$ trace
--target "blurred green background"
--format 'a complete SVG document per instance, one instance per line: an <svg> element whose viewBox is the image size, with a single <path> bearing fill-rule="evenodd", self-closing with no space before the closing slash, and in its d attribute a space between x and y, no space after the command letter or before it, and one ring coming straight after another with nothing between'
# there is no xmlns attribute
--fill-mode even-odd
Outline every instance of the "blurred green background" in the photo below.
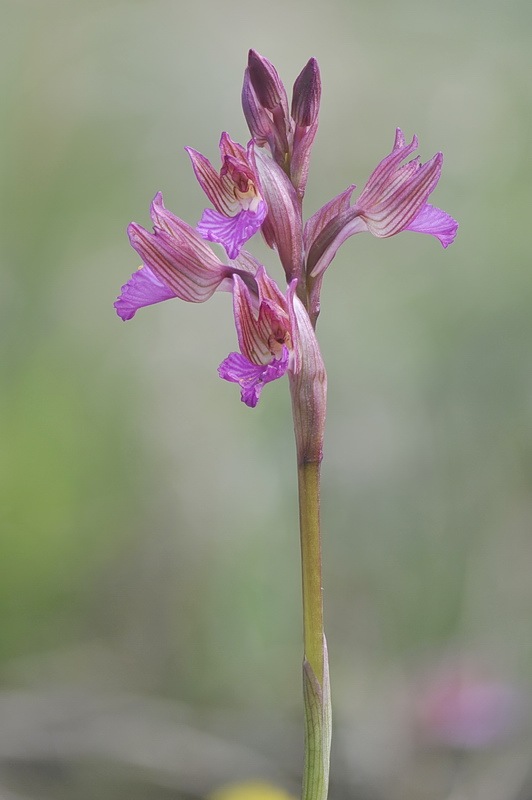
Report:
<svg viewBox="0 0 532 800"><path fill-rule="evenodd" d="M531 790L530 728L521 716L498 743L471 751L434 739L420 703L441 674L465 674L510 686L526 710L532 669L532 287L530 213L532 205L530 3L332 0L190 3L164 0L2 0L2 124L0 486L0 798L199 798L230 780L264 779L297 793L302 753L300 589L294 452L287 382L268 385L255 412L241 405L237 388L218 379L215 367L236 346L229 297L221 294L200 307L178 302L147 308L126 326L116 317L111 303L139 262L124 233L130 220L149 225L149 203L158 189L171 209L194 225L206 204L182 147L189 144L215 160L221 130L244 143L248 134L240 107L241 82L249 46L273 60L288 88L311 54L321 65L324 97L305 204L307 216L353 181L360 187L391 146L396 125L419 136L422 160L444 151L444 175L432 200L460 221L459 238L446 252L431 238L409 233L384 241L358 235L345 244L326 274L318 332L329 375L329 407L322 494L326 609L336 721L331 798L529 798ZM254 250L280 278L274 254L258 241Z"/></svg>

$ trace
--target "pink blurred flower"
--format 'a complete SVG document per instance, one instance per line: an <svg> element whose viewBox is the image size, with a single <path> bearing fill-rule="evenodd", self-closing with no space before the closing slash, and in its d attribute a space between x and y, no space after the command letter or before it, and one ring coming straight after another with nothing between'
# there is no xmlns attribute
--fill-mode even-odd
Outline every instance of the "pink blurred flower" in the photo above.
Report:
<svg viewBox="0 0 532 800"><path fill-rule="evenodd" d="M522 692L510 683L500 680L484 678L454 670L445 672L435 678L426 688L419 699L418 716L422 731L433 740L449 747L464 749L482 749L498 744L520 728L523 720L523 711L527 701Z"/></svg>

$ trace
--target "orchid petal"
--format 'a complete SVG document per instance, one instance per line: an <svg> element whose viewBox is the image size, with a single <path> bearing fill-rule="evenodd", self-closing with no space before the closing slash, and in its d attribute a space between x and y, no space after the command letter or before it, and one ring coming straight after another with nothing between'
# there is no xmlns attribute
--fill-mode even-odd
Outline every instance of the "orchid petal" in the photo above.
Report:
<svg viewBox="0 0 532 800"><path fill-rule="evenodd" d="M451 244L455 239L458 227L458 223L452 217L442 210L427 203L426 202L417 215L404 230L406 230L428 234L435 236L441 243L444 248Z"/></svg>
<svg viewBox="0 0 532 800"><path fill-rule="evenodd" d="M239 276L235 275L233 279L233 308L236 331L240 350L251 363L262 365L269 363L272 359L270 341L272 334L272 327L268 328L264 318L263 304L257 296L252 295L248 287Z"/></svg>
<svg viewBox="0 0 532 800"><path fill-rule="evenodd" d="M197 226L197 230L205 239L222 244L230 259L235 259L238 255L243 244L251 238L260 228L267 213L267 207L265 201L260 201L256 211L242 210L234 216L226 216L212 209L205 209Z"/></svg>
<svg viewBox="0 0 532 800"><path fill-rule="evenodd" d="M141 266L131 277L128 282L121 287L121 293L114 304L117 314L124 321L132 319L138 309L177 297L174 292L146 266Z"/></svg>
<svg viewBox="0 0 532 800"><path fill-rule="evenodd" d="M393 177L389 177L389 183L381 192L380 198L375 198L373 205L369 205L363 193L356 203L356 207L366 222L370 232L377 237L386 238L405 230L417 215L436 185L441 174L443 156L439 152L427 163L419 166L412 162L417 167L414 173L407 173L411 164L407 164L405 174L409 176L404 179L400 171Z"/></svg>
<svg viewBox="0 0 532 800"><path fill-rule="evenodd" d="M251 362L241 353L231 353L220 365L218 369L219 376L225 380L239 384L241 388L241 400L250 407L255 407L259 400L261 392L265 384L281 377L287 372L289 363L289 350L284 346L281 358L273 361L266 365L258 365Z"/></svg>
<svg viewBox="0 0 532 800"><path fill-rule="evenodd" d="M290 352L292 369L296 349L297 328L293 311L294 296L297 280L291 282L285 296L274 281L267 274L265 268L261 265L255 277L256 291L243 284L240 277L235 275L233 279L234 311L235 322L241 352L253 363L267 363L274 358L279 358L283 347L287 346Z"/></svg>
<svg viewBox="0 0 532 800"><path fill-rule="evenodd" d="M398 168L401 162L413 152L418 146L418 142L417 137L413 137L410 145L405 145L403 132L398 128L396 131L394 145L391 153L383 159L372 172L359 199L362 200L369 205L380 197L381 193L389 184L390 178Z"/></svg>
<svg viewBox="0 0 532 800"><path fill-rule="evenodd" d="M227 215L233 215L239 206L231 189L231 185L230 181L224 180L219 174L208 159L200 153L192 148L186 147L185 149L191 159L192 165L195 175L203 190L211 202L218 212Z"/></svg>
<svg viewBox="0 0 532 800"><path fill-rule="evenodd" d="M226 157L229 156L237 160L237 161L245 163L247 156L246 150L239 144L231 139L231 138L227 132L222 132L220 139L219 146L222 163Z"/></svg>
<svg viewBox="0 0 532 800"><path fill-rule="evenodd" d="M284 315L287 302L285 296L279 288L275 280L271 279L264 268L261 264L255 276L256 280L259 302L260 303L265 300L267 300L282 309Z"/></svg>

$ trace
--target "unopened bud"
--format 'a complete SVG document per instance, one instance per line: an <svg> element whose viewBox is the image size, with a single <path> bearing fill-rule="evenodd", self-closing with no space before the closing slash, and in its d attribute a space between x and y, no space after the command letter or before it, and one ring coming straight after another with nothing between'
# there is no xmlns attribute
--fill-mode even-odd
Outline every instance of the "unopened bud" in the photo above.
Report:
<svg viewBox="0 0 532 800"><path fill-rule="evenodd" d="M249 73L249 69L246 69L242 91L242 105L244 114L251 134L259 146L263 146L268 142L273 141L272 136L272 124L269 115L259 103L258 99L251 83Z"/></svg>
<svg viewBox="0 0 532 800"><path fill-rule="evenodd" d="M272 64L266 59L253 50L249 50L248 63L250 80L254 90L261 105L267 110L272 111L280 106L286 107L287 103L285 90L277 72Z"/></svg>
<svg viewBox="0 0 532 800"><path fill-rule="evenodd" d="M318 64L315 58L311 58L301 72L294 83L292 100L291 115L297 126L307 127L313 124L316 120L318 115L321 95L321 82Z"/></svg>

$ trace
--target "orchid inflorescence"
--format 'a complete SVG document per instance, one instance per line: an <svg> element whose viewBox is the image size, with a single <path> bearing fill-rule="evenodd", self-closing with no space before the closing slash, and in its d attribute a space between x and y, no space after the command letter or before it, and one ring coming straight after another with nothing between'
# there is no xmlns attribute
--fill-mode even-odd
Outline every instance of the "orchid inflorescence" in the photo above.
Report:
<svg viewBox="0 0 532 800"><path fill-rule="evenodd" d="M166 209L160 192L156 194L151 206L153 233L132 222L128 229L130 243L144 262L123 287L114 308L123 320L130 320L139 308L176 297L189 302L205 302L217 291L231 291L239 352L231 353L219 366L219 376L240 385L242 402L254 408L265 384L287 373L294 375L303 369L304 354L318 346L309 342L319 313L322 277L341 244L353 234L367 231L382 239L407 230L434 235L445 248L454 240L458 225L452 217L427 202L441 175L443 156L439 152L423 165L417 157L404 163L419 145L415 136L408 145L401 130L397 128L393 149L374 170L357 200L352 204L353 184L327 203L303 224L302 203L307 181L312 144L316 134L321 92L320 72L316 60L311 58L295 81L290 109L284 85L270 62L251 49L242 89L242 105L252 138L245 148L223 133L220 140L221 169L219 173L207 158L192 148L186 148L197 180L214 208L206 208L195 229ZM259 229L268 245L277 251L288 285L284 292L244 246ZM221 260L205 241L222 244L228 258Z"/></svg>
<svg viewBox="0 0 532 800"><path fill-rule="evenodd" d="M441 175L443 156L439 152L423 165L417 158L404 162L419 145L415 136L408 145L401 130L397 128L392 151L377 165L356 201L352 202L354 184L325 204L304 225L302 210L313 140L317 131L321 84L317 60L310 59L294 83L290 110L285 89L273 65L251 49L242 90L242 106L252 137L245 149L223 132L220 141L221 167L219 173L205 156L187 147L195 175L213 207L205 210L195 229L166 209L158 192L151 205L152 234L134 222L128 227L129 239L144 263L124 286L114 308L123 320L131 319L139 308L176 297L189 302L205 302L217 291L231 291L239 350L223 360L218 369L220 377L240 385L242 402L251 407L257 406L264 385L288 374L296 443L303 598L303 691L305 710L305 759L302 800L327 800L331 735L331 709L327 647L324 629L320 513L320 478L326 410L326 373L315 334L323 276L344 240L365 230L382 239L407 230L434 235L445 248L454 240L458 225L452 217L427 202ZM285 273L287 288L283 291L244 245L260 230L268 246L276 250ZM226 258L222 261L207 242L217 243L225 249Z"/></svg>

